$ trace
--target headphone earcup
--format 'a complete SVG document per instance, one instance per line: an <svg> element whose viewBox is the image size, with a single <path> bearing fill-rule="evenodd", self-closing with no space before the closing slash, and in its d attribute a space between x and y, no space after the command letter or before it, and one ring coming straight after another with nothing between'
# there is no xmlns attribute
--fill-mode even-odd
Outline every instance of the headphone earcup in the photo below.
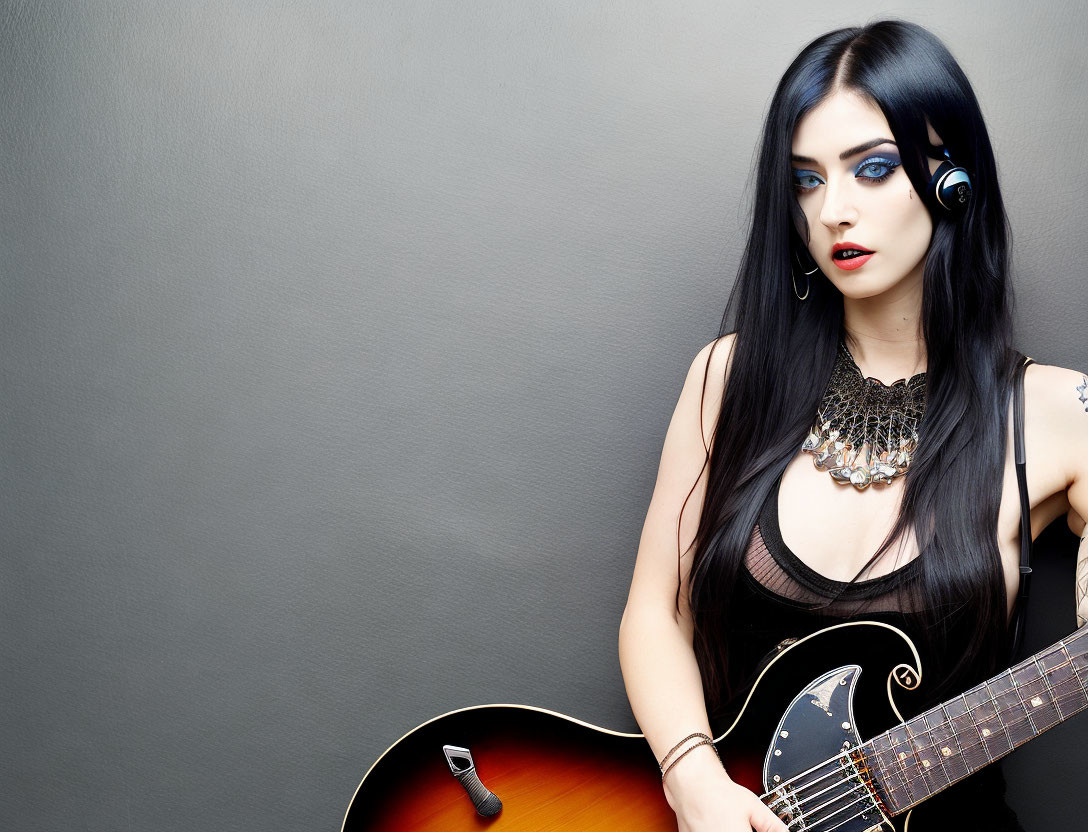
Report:
<svg viewBox="0 0 1088 832"><path fill-rule="evenodd" d="M954 164L950 159L945 159L939 166L931 177L928 187L929 195L934 204L938 205L955 218L959 218L965 213L972 195L972 184L968 173L965 169Z"/></svg>

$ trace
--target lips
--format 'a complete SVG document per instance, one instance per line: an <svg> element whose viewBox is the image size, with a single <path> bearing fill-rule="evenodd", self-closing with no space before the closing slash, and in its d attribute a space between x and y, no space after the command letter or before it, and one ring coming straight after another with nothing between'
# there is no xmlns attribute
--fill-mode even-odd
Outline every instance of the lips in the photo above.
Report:
<svg viewBox="0 0 1088 832"><path fill-rule="evenodd" d="M844 262L858 256L858 254L871 254L874 252L858 244L848 241L833 244L831 255L833 260L837 262Z"/></svg>
<svg viewBox="0 0 1088 832"><path fill-rule="evenodd" d="M874 249L866 248L848 240L844 240L843 243L837 243L831 246L831 259L837 261L848 260L852 257L856 257L859 250L864 254L872 254Z"/></svg>
<svg viewBox="0 0 1088 832"><path fill-rule="evenodd" d="M833 264L840 269L849 271L860 268L875 255L872 253L867 253L862 255L843 260L839 259L833 259Z"/></svg>

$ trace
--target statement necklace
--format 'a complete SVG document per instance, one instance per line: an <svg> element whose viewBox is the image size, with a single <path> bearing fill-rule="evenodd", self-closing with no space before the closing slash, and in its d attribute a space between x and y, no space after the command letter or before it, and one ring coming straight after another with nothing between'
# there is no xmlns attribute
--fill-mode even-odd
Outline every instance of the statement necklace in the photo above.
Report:
<svg viewBox="0 0 1088 832"><path fill-rule="evenodd" d="M836 362L814 423L801 449L813 454L815 468L827 471L835 482L852 485L860 492L872 483L888 484L908 470L918 439L917 427L925 408L926 372L886 385L876 378L864 376L841 338Z"/></svg>

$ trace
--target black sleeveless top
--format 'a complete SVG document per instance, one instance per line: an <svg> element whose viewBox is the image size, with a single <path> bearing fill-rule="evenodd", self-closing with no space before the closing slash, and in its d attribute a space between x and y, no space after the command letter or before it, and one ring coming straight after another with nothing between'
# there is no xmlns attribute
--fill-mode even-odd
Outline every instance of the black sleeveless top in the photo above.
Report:
<svg viewBox="0 0 1088 832"><path fill-rule="evenodd" d="M923 667L941 667L938 657L925 655L917 612L919 594L914 591L921 561L916 557L879 577L851 582L834 581L806 565L783 541L778 516L780 476L761 507L729 605L727 680L731 689L740 690L750 683L760 661L784 638L798 638L848 620L869 619L892 624L907 633L919 647ZM1005 780L1000 760L977 771L915 807L910 818L910 832L933 832L957 829L985 829L991 832L1025 832L1012 809L1005 802ZM1031 358L1019 366L1014 382L1016 468L1021 502L1022 575L1030 555L1031 538L1023 453L1022 374ZM1017 604L1016 621L1023 613L1022 604ZM894 545L883 557L894 556ZM955 631L949 637L954 641L958 635Z"/></svg>

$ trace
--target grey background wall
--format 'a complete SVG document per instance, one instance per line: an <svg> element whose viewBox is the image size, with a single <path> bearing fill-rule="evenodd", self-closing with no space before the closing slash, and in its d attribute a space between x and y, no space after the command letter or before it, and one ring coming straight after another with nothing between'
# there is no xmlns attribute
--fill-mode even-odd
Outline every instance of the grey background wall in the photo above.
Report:
<svg viewBox="0 0 1088 832"><path fill-rule="evenodd" d="M353 790L372 761L406 730L443 711L492 701L540 705L616 730L635 730L619 671L615 637L665 430L690 359L714 335L739 256L756 136L774 85L798 49L822 31L895 14L931 27L962 61L987 115L1014 229L1020 347L1041 362L1085 368L1085 229L1088 9L1081 3L911 3L555 2L391 3L6 3L0 7L0 445L1 825L12 830L338 829ZM1008 759L1011 800L1030 829L1074 828L1088 722L1049 732ZM1056 524L1043 535L1029 641L1042 647L1073 629L1071 533Z"/></svg>

